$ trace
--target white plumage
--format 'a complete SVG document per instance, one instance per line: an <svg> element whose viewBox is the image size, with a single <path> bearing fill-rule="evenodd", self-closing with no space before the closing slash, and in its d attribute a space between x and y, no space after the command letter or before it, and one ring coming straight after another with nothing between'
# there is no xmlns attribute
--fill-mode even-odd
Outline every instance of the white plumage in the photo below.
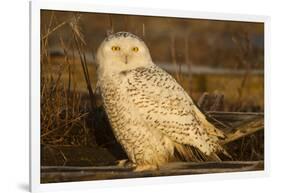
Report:
<svg viewBox="0 0 281 193"><path fill-rule="evenodd" d="M193 161L192 154L197 154L203 159L220 160L216 154L219 151L225 152L219 143L219 138L224 138L224 134L207 121L205 116L199 110L195 105L190 97L172 76L153 63L148 49L144 42L136 36L127 32L120 32L106 38L100 46L97 53L98 73L98 85L100 88L105 109L116 138L120 143L126 152L130 161L137 166L136 170L154 169L161 165L180 158Z"/></svg>

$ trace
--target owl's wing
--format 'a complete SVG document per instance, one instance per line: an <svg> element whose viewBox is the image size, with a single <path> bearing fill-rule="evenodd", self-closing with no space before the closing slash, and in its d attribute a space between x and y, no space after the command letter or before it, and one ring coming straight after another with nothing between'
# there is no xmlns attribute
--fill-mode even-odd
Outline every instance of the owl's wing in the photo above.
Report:
<svg viewBox="0 0 281 193"><path fill-rule="evenodd" d="M142 120L152 129L157 129L174 141L175 143L189 145L196 147L205 154L208 155L221 149L221 148L218 142L219 138L224 138L224 134L207 121L205 115L198 109L189 96L173 77L157 66L154 66L149 68L138 68L127 74L125 82L128 99L134 103L135 109L142 117Z"/></svg>

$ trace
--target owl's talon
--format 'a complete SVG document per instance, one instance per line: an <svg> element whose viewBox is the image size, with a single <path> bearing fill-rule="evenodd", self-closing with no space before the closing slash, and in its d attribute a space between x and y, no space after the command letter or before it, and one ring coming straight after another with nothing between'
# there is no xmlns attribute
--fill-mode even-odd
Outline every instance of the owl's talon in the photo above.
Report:
<svg viewBox="0 0 281 193"><path fill-rule="evenodd" d="M117 165L117 166L122 167L127 167L125 168L129 167L127 168L134 167L135 167L135 165L127 159L121 159L123 160L118 160L116 161Z"/></svg>
<svg viewBox="0 0 281 193"><path fill-rule="evenodd" d="M123 160L118 160L116 161L117 165L117 166L124 167L126 166L127 162L129 162L129 160L127 159L121 159Z"/></svg>
<svg viewBox="0 0 281 193"><path fill-rule="evenodd" d="M137 167L133 170L136 172L141 172L154 170L158 170L159 169L158 166L154 165L141 165L139 166L135 166Z"/></svg>

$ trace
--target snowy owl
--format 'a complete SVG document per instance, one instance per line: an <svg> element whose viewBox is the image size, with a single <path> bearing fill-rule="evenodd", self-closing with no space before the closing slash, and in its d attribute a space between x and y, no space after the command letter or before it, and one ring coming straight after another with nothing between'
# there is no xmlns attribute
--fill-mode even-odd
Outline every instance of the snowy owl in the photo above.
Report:
<svg viewBox="0 0 281 193"><path fill-rule="evenodd" d="M223 133L208 122L205 116L196 106L190 97L175 79L160 67L153 63L149 50L144 41L135 35L128 32L118 32L118 33L108 36L101 44L97 52L97 60L98 86L100 90L104 107L116 138L123 148L132 164L136 166L135 171L151 170L156 169L160 166L168 162L179 160L193 161L192 155L196 154L204 160L219 160L217 153L221 152L226 153L219 143L221 138L225 137Z"/></svg>

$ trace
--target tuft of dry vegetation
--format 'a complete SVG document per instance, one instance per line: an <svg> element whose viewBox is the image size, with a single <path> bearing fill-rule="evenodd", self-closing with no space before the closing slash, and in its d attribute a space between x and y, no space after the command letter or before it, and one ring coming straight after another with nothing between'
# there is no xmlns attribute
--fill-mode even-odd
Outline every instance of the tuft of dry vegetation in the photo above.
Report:
<svg viewBox="0 0 281 193"><path fill-rule="evenodd" d="M90 80L85 57L83 50L86 43L84 40L78 24L80 17L79 15L74 14L71 20L63 22L52 28L55 17L54 12L53 12L45 35L42 36L41 49L42 54L41 57L41 67L42 71L41 80L41 144L43 145L47 144L58 145L67 145L86 146L93 142L90 141L89 129L87 124L87 118L91 109L88 108L82 98L82 94L77 89L78 84L75 84L75 77L73 77L73 67L75 59L74 55L70 55L69 46L79 51L80 63L83 69L83 73L91 99L92 109L93 107L93 92L91 87ZM62 34L59 34L60 45L63 50L64 56L64 60L59 65L55 66L55 69L48 51L49 49L48 45L50 35L64 25L68 25L73 33L73 40L75 40L68 45L63 41ZM62 80L62 76L66 76L66 82Z"/></svg>
<svg viewBox="0 0 281 193"><path fill-rule="evenodd" d="M74 91L70 92L68 88L59 81L59 76L56 80L54 77L42 77L41 82L41 144L80 145L84 145L88 143L88 129L86 126L86 118L89 112L83 112L81 108L82 105L81 100L81 95ZM70 134L75 134L71 136Z"/></svg>

